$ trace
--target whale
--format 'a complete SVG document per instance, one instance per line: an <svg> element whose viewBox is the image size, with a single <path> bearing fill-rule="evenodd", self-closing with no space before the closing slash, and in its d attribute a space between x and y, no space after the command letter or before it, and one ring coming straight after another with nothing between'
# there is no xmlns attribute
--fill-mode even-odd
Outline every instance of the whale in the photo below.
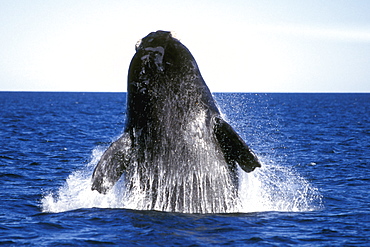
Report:
<svg viewBox="0 0 370 247"><path fill-rule="evenodd" d="M122 182L127 203L136 209L178 212L201 213L229 212L235 208L238 196L238 177L240 172L250 173L262 165L257 156L232 127L222 116L212 95L203 78L192 53L170 32L160 30L149 34L136 44L136 51L129 66L127 88L127 104L126 121L122 135L108 147L101 157L92 174L91 189L103 194L108 193L118 181Z"/></svg>

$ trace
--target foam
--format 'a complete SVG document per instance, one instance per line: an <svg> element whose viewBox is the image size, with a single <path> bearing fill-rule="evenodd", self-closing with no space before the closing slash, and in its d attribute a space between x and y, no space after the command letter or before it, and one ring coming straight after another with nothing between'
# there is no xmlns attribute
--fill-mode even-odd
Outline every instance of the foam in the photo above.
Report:
<svg viewBox="0 0 370 247"><path fill-rule="evenodd" d="M294 169L281 166L270 161L269 163L265 161L260 168L251 173L246 173L240 170L239 175L240 180L239 187L239 197L235 204L235 208L228 212L241 212L245 213L254 212L273 211L296 212L301 212L317 210L322 207L322 197L316 188L314 187ZM94 150L92 161L80 170L75 171L70 174L63 185L55 191L46 193L41 200L41 207L43 212L54 213L62 212L84 208L125 208L141 210L142 205L135 200L140 197L140 193L136 199L128 197L124 189L123 178L105 195L91 190L91 178L93 170L98 161L102 155L102 151Z"/></svg>

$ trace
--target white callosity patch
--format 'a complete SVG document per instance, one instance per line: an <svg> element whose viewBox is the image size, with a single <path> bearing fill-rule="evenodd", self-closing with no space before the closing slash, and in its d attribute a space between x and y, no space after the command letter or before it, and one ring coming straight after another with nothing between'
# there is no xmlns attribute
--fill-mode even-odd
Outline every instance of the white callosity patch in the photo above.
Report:
<svg viewBox="0 0 370 247"><path fill-rule="evenodd" d="M141 39L137 41L135 45L135 49L137 50L140 46L142 42L142 39Z"/></svg>
<svg viewBox="0 0 370 247"><path fill-rule="evenodd" d="M143 64L149 64L153 62L155 62L154 63L159 71L163 71L163 64L162 66L164 53L164 48L160 46L156 47L147 47L143 49L147 52L146 53L145 55L141 57L141 59L143 62ZM143 66L143 69L145 69L145 66ZM151 61L152 59L153 61ZM145 74L145 71L144 72Z"/></svg>

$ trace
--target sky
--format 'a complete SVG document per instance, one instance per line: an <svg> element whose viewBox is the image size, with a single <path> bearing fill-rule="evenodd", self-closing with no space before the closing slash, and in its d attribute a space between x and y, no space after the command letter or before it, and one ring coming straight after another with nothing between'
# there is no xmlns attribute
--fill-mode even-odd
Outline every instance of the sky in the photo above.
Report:
<svg viewBox="0 0 370 247"><path fill-rule="evenodd" d="M130 62L135 52L135 44L149 33L158 30L172 31L181 42L191 51L197 62L203 77L212 92L370 92L370 0L278 0L214 0L210 1L200 0L174 1L156 0L152 1L124 0L63 0L57 1L35 0L0 0L0 91L48 91L125 92L127 87L127 74Z"/></svg>

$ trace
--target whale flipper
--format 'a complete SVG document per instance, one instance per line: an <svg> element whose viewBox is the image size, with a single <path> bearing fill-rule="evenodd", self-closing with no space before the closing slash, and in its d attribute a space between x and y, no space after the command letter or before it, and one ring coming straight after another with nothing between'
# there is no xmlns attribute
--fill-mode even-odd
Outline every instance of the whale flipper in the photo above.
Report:
<svg viewBox="0 0 370 247"><path fill-rule="evenodd" d="M251 172L257 167L262 167L257 157L254 153L241 138L229 124L220 117L215 117L214 133L218 141L225 158L228 164L234 169L236 164L234 163L238 163L243 170L247 172Z"/></svg>
<svg viewBox="0 0 370 247"><path fill-rule="evenodd" d="M129 163L130 158L131 142L130 138L128 133L124 133L117 141L113 142L109 148L105 152L102 156L93 173L92 180L92 190L96 190L100 193L105 193L112 188L114 184L118 181L121 176Z"/></svg>

